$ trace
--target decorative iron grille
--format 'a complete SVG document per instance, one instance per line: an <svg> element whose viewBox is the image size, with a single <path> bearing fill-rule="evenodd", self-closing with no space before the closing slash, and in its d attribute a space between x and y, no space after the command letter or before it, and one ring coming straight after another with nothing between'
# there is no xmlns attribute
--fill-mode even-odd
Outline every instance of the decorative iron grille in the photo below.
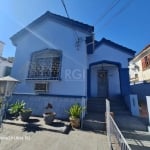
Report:
<svg viewBox="0 0 150 150"><path fill-rule="evenodd" d="M28 79L35 79L52 80L59 80L60 76L61 68L61 53L57 51L48 50L44 50L42 51L33 53L31 59L31 61L28 74Z"/></svg>

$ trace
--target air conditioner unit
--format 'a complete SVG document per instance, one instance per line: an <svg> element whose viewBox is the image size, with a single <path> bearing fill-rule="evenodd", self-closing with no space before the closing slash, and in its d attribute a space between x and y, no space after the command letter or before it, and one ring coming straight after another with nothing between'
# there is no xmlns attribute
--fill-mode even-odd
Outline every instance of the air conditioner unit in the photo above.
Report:
<svg viewBox="0 0 150 150"><path fill-rule="evenodd" d="M40 93L46 93L48 90L48 83L35 83L35 87L34 88L35 92Z"/></svg>

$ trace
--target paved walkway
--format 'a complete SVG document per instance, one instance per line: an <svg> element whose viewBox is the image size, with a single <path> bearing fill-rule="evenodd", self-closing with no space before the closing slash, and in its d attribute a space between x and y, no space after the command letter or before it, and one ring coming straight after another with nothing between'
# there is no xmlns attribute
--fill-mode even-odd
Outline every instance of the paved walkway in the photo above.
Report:
<svg viewBox="0 0 150 150"><path fill-rule="evenodd" d="M4 124L3 127L3 131L0 135L0 150L50 150L60 150L58 149L65 150L108 150L107 138L105 134L101 133L96 133L88 131L76 130L72 131L72 129L69 134L65 134L53 132L46 130L24 130L24 126L18 126L10 124Z"/></svg>
<svg viewBox="0 0 150 150"><path fill-rule="evenodd" d="M150 150L150 134L149 132L139 131L131 130L129 131L122 131L122 132L126 139L132 150Z"/></svg>

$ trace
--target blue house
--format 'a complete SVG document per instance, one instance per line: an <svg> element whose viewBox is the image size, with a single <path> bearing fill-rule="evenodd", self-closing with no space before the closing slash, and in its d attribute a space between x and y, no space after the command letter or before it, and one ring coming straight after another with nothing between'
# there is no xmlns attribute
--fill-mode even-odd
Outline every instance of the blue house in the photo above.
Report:
<svg viewBox="0 0 150 150"><path fill-rule="evenodd" d="M113 99L121 95L130 95L128 68L128 59L133 58L135 52L132 50L104 38L99 41L94 40L94 27L83 23L54 14L50 12L47 12L40 17L11 37L12 42L16 47L16 52L14 65L12 69L12 76L22 82L17 86L13 94L13 101L18 99L26 101L28 107L31 107L34 115L42 115L44 108L49 101L53 106L54 110L57 114L57 118L64 118L68 115L64 112L73 104L78 103L86 107L87 102L90 97L100 97Z"/></svg>

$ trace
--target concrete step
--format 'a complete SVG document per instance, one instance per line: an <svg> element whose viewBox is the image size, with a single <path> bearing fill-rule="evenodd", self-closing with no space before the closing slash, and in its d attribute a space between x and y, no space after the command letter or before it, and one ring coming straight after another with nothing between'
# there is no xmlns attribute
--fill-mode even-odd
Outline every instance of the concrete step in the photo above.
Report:
<svg viewBox="0 0 150 150"><path fill-rule="evenodd" d="M90 108L93 109L91 108L96 109L106 109L106 106L104 105L100 105L90 104L92 105L88 105L89 110ZM126 110L128 109L124 106L111 106L109 107L113 110Z"/></svg>
<svg viewBox="0 0 150 150"><path fill-rule="evenodd" d="M100 101L102 100L89 100L88 98L87 104L91 105L89 104L102 105L106 105L106 101L104 100ZM114 101L110 101L110 105L113 106L120 106L125 105L124 101L118 100L112 100Z"/></svg>
<svg viewBox="0 0 150 150"><path fill-rule="evenodd" d="M88 100L87 103L90 104L101 104L105 105L107 103L105 101L101 101L93 100ZM124 102L120 101L110 101L110 105L113 105L111 106L115 105L119 105L126 104Z"/></svg>
<svg viewBox="0 0 150 150"><path fill-rule="evenodd" d="M110 112L114 112L114 115L119 115L117 116L124 115L131 115L131 113L127 110L123 111L114 111L116 112L112 111Z"/></svg>
<svg viewBox="0 0 150 150"><path fill-rule="evenodd" d="M105 113L106 109L107 108L103 105L95 105L91 104L93 105L88 105L87 109L89 113L90 112L94 112ZM127 107L119 106L114 106L110 108L110 112L111 111L115 113L117 113L122 112L120 113L124 112L122 113L126 112L127 114L131 114L130 113L126 108Z"/></svg>
<svg viewBox="0 0 150 150"><path fill-rule="evenodd" d="M87 99L90 101L94 101L92 100L99 101L105 101L106 99L107 98L96 97L92 97Z"/></svg>
<svg viewBox="0 0 150 150"><path fill-rule="evenodd" d="M104 114L96 113L88 113L84 119L83 122L83 129L85 130L100 131L104 131L105 129L106 124L105 121L105 114L103 113Z"/></svg>
<svg viewBox="0 0 150 150"><path fill-rule="evenodd" d="M101 98L90 98L87 103L87 108L88 112L104 113L105 113L106 109L106 104L105 99ZM110 111L111 111L117 114L130 114L130 112L128 112L128 110L124 102L125 101L123 101L119 99L115 99L114 101L114 99L110 101Z"/></svg>

